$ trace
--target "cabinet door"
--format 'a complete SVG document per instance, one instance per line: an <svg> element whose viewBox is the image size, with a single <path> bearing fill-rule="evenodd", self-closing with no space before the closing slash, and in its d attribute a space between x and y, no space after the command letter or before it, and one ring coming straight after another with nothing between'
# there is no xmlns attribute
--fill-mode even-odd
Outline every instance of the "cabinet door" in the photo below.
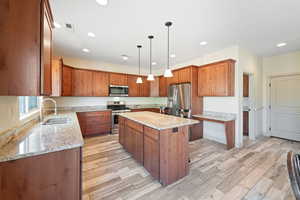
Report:
<svg viewBox="0 0 300 200"><path fill-rule="evenodd" d="M167 79L165 77L161 76L159 78L159 96L162 97L166 97L167 95Z"/></svg>
<svg viewBox="0 0 300 200"><path fill-rule="evenodd" d="M62 73L62 96L72 96L72 80L73 68L67 66L63 66Z"/></svg>
<svg viewBox="0 0 300 200"><path fill-rule="evenodd" d="M213 86L211 80L210 82L210 77L211 73L209 67L200 67L198 70L198 96L212 96L212 88Z"/></svg>
<svg viewBox="0 0 300 200"><path fill-rule="evenodd" d="M213 96L227 96L228 88L228 67L227 63L222 63L220 64L219 64L210 69L210 74L209 74L211 81L212 86L212 90Z"/></svg>
<svg viewBox="0 0 300 200"><path fill-rule="evenodd" d="M61 96L62 94L62 70L63 64L62 59L54 59L56 60L52 60L52 96Z"/></svg>
<svg viewBox="0 0 300 200"><path fill-rule="evenodd" d="M133 141L132 143L133 157L141 164L143 164L143 152L144 154L143 147L144 149L143 144L143 133L136 130L132 129L132 137Z"/></svg>
<svg viewBox="0 0 300 200"><path fill-rule="evenodd" d="M147 170L154 178L158 179L159 177L159 143L158 139L159 135L158 131L151 129L149 131L149 128L145 128L144 137L144 166Z"/></svg>
<svg viewBox="0 0 300 200"><path fill-rule="evenodd" d="M140 84L140 95L138 96L145 97L149 97L150 95L150 81L147 81L147 77L142 77L143 82L144 83Z"/></svg>
<svg viewBox="0 0 300 200"><path fill-rule="evenodd" d="M46 4L47 3L44 3L43 16L43 21L42 25L43 29L42 36L41 41L42 39L41 59L41 94L44 95L50 96L52 93L52 81L51 83L52 77L51 67L52 61L52 34L50 18Z"/></svg>
<svg viewBox="0 0 300 200"><path fill-rule="evenodd" d="M179 72L177 71L173 71L173 77L166 78L167 80L167 86L169 86L169 85L178 83L179 79Z"/></svg>
<svg viewBox="0 0 300 200"><path fill-rule="evenodd" d="M159 97L159 78L157 77L155 77L155 80L150 82L150 96L153 97Z"/></svg>
<svg viewBox="0 0 300 200"><path fill-rule="evenodd" d="M132 97L138 97L139 95L139 85L141 84L137 84L136 81L138 76L132 75L127 75L128 84L129 90L129 96Z"/></svg>
<svg viewBox="0 0 300 200"><path fill-rule="evenodd" d="M0 50L1 54L0 59L0 95L5 96L9 95L14 96L40 96L40 72L41 62L40 64L41 46L40 39L42 27L41 24L43 17L41 10L44 7L40 0L30 0L26 1L14 0L1 0L0 7L0 35Z"/></svg>
<svg viewBox="0 0 300 200"><path fill-rule="evenodd" d="M126 74L114 73L110 73L110 85L127 85L127 76Z"/></svg>
<svg viewBox="0 0 300 200"><path fill-rule="evenodd" d="M178 75L178 83L184 83L191 82L191 69L192 68L188 67L177 71Z"/></svg>
<svg viewBox="0 0 300 200"><path fill-rule="evenodd" d="M243 77L243 97L249 97L249 75L244 74Z"/></svg>
<svg viewBox="0 0 300 200"><path fill-rule="evenodd" d="M76 69L74 69L73 72L72 84L72 88L73 96L92 96L93 92L93 72L91 71Z"/></svg>
<svg viewBox="0 0 300 200"><path fill-rule="evenodd" d="M93 89L92 96L109 96L109 74L105 72L98 72L94 71L93 74L93 82L92 80L93 87L92 85Z"/></svg>

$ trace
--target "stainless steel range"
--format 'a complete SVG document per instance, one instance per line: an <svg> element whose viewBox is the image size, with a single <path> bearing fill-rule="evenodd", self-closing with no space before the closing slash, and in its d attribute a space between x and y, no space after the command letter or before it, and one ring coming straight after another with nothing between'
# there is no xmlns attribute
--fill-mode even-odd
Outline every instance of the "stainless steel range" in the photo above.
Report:
<svg viewBox="0 0 300 200"><path fill-rule="evenodd" d="M131 111L127 106L126 108L126 104L125 101L108 101L107 104L107 109L111 109L112 111L112 127L113 129L117 129L118 127L118 115L121 113L127 112L131 112Z"/></svg>

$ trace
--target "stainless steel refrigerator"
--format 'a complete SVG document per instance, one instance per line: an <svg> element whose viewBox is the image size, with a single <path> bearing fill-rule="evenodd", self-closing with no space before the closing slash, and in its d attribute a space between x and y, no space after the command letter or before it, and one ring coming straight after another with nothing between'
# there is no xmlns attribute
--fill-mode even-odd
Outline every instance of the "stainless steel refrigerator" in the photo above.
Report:
<svg viewBox="0 0 300 200"><path fill-rule="evenodd" d="M169 108L168 114L187 118L191 118L191 84L189 83L184 83L182 84L178 84L170 85L168 89L168 110Z"/></svg>

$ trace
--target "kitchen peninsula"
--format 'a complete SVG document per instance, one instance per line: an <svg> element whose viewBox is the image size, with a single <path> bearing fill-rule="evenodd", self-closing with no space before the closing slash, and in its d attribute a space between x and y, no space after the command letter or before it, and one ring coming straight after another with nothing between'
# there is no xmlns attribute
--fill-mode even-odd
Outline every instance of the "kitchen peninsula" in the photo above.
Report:
<svg viewBox="0 0 300 200"><path fill-rule="evenodd" d="M187 119L151 112L134 112L130 113L122 113L119 117L119 141L126 151L131 154L136 161L143 165L152 176L160 181L164 185L168 185L182 178L187 175L189 170L188 163L189 159L188 142L189 126L195 124L200 123L196 120Z"/></svg>

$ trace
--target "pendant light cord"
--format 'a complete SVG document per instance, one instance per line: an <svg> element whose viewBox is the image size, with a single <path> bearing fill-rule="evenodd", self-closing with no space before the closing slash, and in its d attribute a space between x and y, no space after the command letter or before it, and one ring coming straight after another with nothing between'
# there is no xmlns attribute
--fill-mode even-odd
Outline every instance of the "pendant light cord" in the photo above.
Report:
<svg viewBox="0 0 300 200"><path fill-rule="evenodd" d="M150 74L152 74L152 40L150 37Z"/></svg>
<svg viewBox="0 0 300 200"><path fill-rule="evenodd" d="M168 47L167 52L167 69L169 69L169 55L170 57L169 52L169 26L167 26L168 28L168 32L167 45L167 49Z"/></svg>
<svg viewBox="0 0 300 200"><path fill-rule="evenodd" d="M139 76L140 74L140 47L139 49Z"/></svg>

